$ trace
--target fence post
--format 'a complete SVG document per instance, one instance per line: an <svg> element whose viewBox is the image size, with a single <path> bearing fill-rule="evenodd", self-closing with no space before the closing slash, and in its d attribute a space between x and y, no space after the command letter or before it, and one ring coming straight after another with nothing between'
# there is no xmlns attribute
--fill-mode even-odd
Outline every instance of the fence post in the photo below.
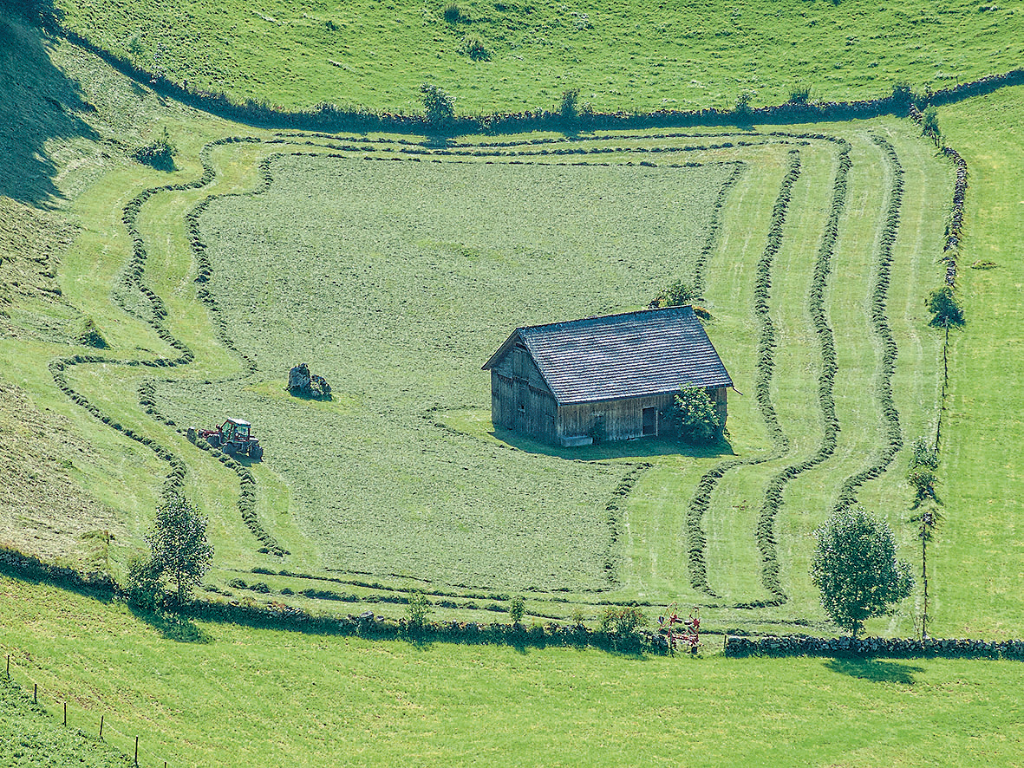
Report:
<svg viewBox="0 0 1024 768"><path fill-rule="evenodd" d="M36 704L38 703L37 698L37 687L38 687L36 683L34 683L33 690L33 703Z"/></svg>
<svg viewBox="0 0 1024 768"><path fill-rule="evenodd" d="M139 736L135 736L135 747L134 764L137 768L138 764L138 752Z"/></svg>
<svg viewBox="0 0 1024 768"><path fill-rule="evenodd" d="M10 678L10 654L7 654L6 671L6 673L9 680Z"/></svg>
<svg viewBox="0 0 1024 768"><path fill-rule="evenodd" d="M101 717L99 732L99 739L102 740L103 730L104 721L104 717L102 714Z"/></svg>
<svg viewBox="0 0 1024 768"><path fill-rule="evenodd" d="M67 724L67 705L66 700L63 704L63 724L66 728Z"/></svg>

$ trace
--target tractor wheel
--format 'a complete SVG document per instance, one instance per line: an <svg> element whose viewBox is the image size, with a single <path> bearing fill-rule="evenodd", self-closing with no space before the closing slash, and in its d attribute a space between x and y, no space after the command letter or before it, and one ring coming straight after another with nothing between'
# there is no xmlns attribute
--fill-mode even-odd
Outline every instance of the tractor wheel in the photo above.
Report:
<svg viewBox="0 0 1024 768"><path fill-rule="evenodd" d="M260 445L255 445L250 448L249 453L250 458L256 461L260 461L262 457L263 453L263 449Z"/></svg>
<svg viewBox="0 0 1024 768"><path fill-rule="evenodd" d="M206 440L212 448L216 448L220 447L221 442L221 438L219 434L214 433L207 436Z"/></svg>
<svg viewBox="0 0 1024 768"><path fill-rule="evenodd" d="M222 450L224 453L230 456L234 456L238 451L238 447L232 442L228 442L223 445Z"/></svg>

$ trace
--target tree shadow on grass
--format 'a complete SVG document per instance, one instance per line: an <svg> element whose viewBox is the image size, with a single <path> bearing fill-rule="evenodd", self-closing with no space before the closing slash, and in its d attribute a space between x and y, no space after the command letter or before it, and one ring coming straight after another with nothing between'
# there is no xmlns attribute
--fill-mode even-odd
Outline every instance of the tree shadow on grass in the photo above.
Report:
<svg viewBox="0 0 1024 768"><path fill-rule="evenodd" d="M167 639L183 643L208 644L212 642L212 637L190 618L180 614L147 611L136 607L130 607L131 613L137 618L161 632L162 636Z"/></svg>
<svg viewBox="0 0 1024 768"><path fill-rule="evenodd" d="M46 38L36 29L0 12L0 144L0 194L29 205L44 206L63 196L54 182L58 169L48 155L47 143L52 140L80 137L98 141L100 135L80 117L96 109L83 98L79 85L53 65L48 53Z"/></svg>
<svg viewBox="0 0 1024 768"><path fill-rule="evenodd" d="M832 659L825 665L832 671L861 679L877 682L886 682L912 686L915 682L914 674L925 672L924 668L910 665L904 663L874 659Z"/></svg>

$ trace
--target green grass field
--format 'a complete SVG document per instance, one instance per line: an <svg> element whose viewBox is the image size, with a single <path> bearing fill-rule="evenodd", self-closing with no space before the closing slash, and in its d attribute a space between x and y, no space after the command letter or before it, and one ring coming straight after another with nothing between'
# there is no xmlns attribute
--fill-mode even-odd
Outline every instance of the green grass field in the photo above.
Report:
<svg viewBox="0 0 1024 768"><path fill-rule="evenodd" d="M923 296L942 283L941 253L954 171L910 121L891 118L766 130L467 138L443 148L408 138L275 133L232 125L161 99L70 45L0 21L0 35L18 53L0 63L12 99L0 104L0 247L0 541L56 561L122 574L152 517L170 468L151 446L185 463L184 492L208 514L217 555L209 581L235 599L284 600L312 611L404 613L407 589L425 587L442 619L503 620L510 592L526 592L528 620L598 617L603 602L702 604L706 629L829 633L807 573L813 532L847 488L895 527L902 557L920 565L906 482L906 445L942 425L942 524L929 553L932 635L1020 638L1019 445L1019 164L1020 87L939 110L945 139L965 156L972 174L959 279L969 325L951 335L949 396L942 411L942 334L928 328ZM68 593L4 578L0 606L0 646L14 655L19 683L40 682L50 709L67 699L87 734L102 710L122 751L141 733L149 761L244 765L325 754L334 762L409 761L412 741L422 764L492 762L571 764L585 746L592 763L711 761L843 764L1013 764L1021 744L1013 704L1020 676L1014 663L721 659L630 659L594 652L404 645L151 620ZM515 325L639 307L675 276L697 278L717 319L708 329L742 393L730 397L730 453L690 453L656 441L565 452L491 430L482 362ZM196 449L178 432L187 424L220 419L228 408L247 411L268 448L264 462L246 469ZM949 13L961 40L972 40L969 76L1016 66L1015 8ZM295 401L283 392L287 367L303 359L331 380L335 401ZM932 24L915 63L894 59L893 68L919 84L949 42L949 24ZM172 173L142 167L129 156L166 126L179 149ZM67 366L63 384L120 429L112 429L58 389L47 364L76 355L102 355L105 362ZM920 591L893 616L870 622L871 634L915 635ZM188 238L193 210L212 265L211 304L197 295L198 256ZM800 5L807 12L855 31L855 3ZM887 89L836 67L836 96L878 95ZM37 725L15 726L30 755L60 754ZM217 87L299 106L308 102L220 82ZM625 477L632 484L613 529L608 505ZM91 319L110 348L85 347L77 337ZM834 338L837 376L821 388L828 337ZM362 79L376 106L394 106L390 90ZM134 283L129 218L145 253ZM785 98L782 82L759 90L758 102ZM295 594L311 588L333 590L343 603ZM126 217L137 194L166 185L137 210ZM487 29L484 10L466 5L477 30ZM767 333L772 337L770 366L757 352ZM289 552L283 559L258 550L269 541ZM185 345L194 356L187 365L169 365ZM140 403L152 384L157 419ZM269 595L227 584L266 582ZM251 475L252 515L239 506ZM891 371L883 352L891 337L898 355ZM775 536L768 548L755 532L767 523ZM695 534L705 540L696 557L685 554ZM268 90L286 79L259 73ZM833 401L837 430L822 418ZM641 737L623 753L623 732ZM881 295L883 323L870 315ZM84 23L68 5L68 26Z"/></svg>
<svg viewBox="0 0 1024 768"><path fill-rule="evenodd" d="M191 3L186 14L154 2L133 3L57 1L65 25L141 67L198 88L225 91L237 99L261 99L290 108L307 108L320 102L419 113L419 84L436 83L456 95L458 111L468 114L556 108L566 88L580 88L582 100L603 111L732 107L743 90L755 93L753 104L782 103L794 88L807 87L821 100L886 96L898 80L936 89L1020 66L1024 21L1019 4L982 4L952 0L884 5L863 0L801 0L689 3L655 7L621 0L599 3L461 1L309 3L299 7L281 0L254 5L237 1ZM464 51L474 38L489 52L487 60L475 60ZM459 8L459 22L445 21L449 5Z"/></svg>
<svg viewBox="0 0 1024 768"><path fill-rule="evenodd" d="M55 713L69 700L69 726L91 732L105 712L105 740L130 753L139 734L141 765L241 766L264 765L475 765L498 762L515 765L675 765L700 761L716 765L778 764L783 765L1011 765L1018 759L1024 734L1015 705L1023 671L1019 662L916 660L743 659L636 658L569 649L527 650L482 646L366 641L200 623L190 626L191 643L167 638L168 627L136 619L126 608L0 577L1 618L7 628L0 651L13 653L12 675L22 686L38 682L43 703Z"/></svg>

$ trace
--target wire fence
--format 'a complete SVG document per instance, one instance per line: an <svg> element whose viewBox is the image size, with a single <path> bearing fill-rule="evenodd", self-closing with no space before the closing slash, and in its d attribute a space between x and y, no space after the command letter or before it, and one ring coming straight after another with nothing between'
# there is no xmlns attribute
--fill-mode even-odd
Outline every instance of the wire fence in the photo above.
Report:
<svg viewBox="0 0 1024 768"><path fill-rule="evenodd" d="M131 761L133 766L148 768L168 768L182 764L170 761L151 751L137 733L132 734L130 726L112 719L108 713L72 703L58 692L51 692L33 676L27 665L19 664L17 652L0 646L4 665L2 674L9 680L20 686L25 694L33 703L53 717L63 728L76 729L86 738L99 741L119 751Z"/></svg>

